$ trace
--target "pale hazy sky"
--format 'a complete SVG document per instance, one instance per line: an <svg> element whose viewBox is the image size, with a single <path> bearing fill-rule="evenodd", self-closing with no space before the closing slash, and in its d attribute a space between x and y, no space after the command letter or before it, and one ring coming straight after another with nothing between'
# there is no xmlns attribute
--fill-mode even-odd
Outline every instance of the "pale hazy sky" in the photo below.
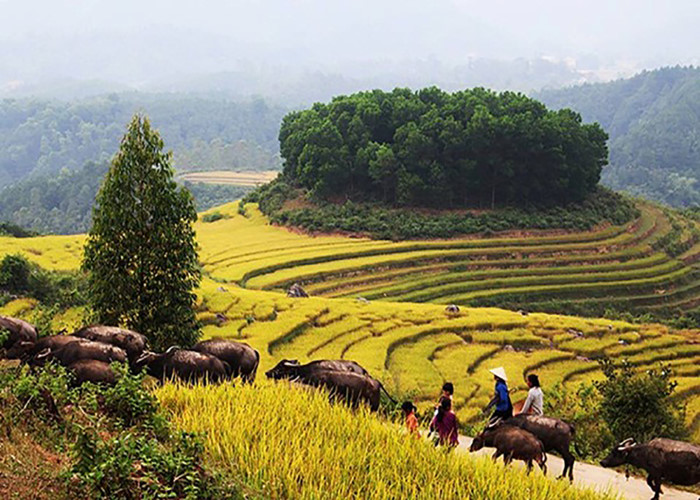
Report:
<svg viewBox="0 0 700 500"><path fill-rule="evenodd" d="M570 60L586 70L613 66L643 68L700 62L700 0L573 0L470 1L466 0L342 0L203 0L199 1L165 0L0 0L0 43L6 46L0 53L0 74L39 74L38 65L45 73L71 64L69 54L75 50L75 74L90 78L90 64L101 58L138 60L142 52L155 51L162 60L179 60L181 66L204 72L249 60L267 64L306 65L321 64L333 70L358 61L395 61L432 58L449 63L459 63L474 57L505 59L547 57Z"/></svg>

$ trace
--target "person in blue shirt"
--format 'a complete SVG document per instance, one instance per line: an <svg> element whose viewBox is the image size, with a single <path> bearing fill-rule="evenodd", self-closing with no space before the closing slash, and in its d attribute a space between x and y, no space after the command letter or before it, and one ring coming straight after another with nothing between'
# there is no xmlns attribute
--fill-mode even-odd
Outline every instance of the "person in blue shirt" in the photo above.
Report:
<svg viewBox="0 0 700 500"><path fill-rule="evenodd" d="M495 410L490 420L491 424L492 423L499 419L505 420L511 418L513 415L513 407L511 402L507 385L507 376L503 367L500 367L489 370L494 376L495 382L495 392L494 396L488 405L484 410L486 414L491 408L495 406Z"/></svg>

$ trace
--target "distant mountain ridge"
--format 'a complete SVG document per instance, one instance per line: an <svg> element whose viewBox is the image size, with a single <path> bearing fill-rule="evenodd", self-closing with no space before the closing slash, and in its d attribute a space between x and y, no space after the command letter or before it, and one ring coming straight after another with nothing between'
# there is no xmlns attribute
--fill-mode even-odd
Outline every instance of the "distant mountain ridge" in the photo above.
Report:
<svg viewBox="0 0 700 500"><path fill-rule="evenodd" d="M602 84L590 84L557 90L543 91L532 95L552 108L569 107L581 113L585 121L598 121L609 134L610 165L603 170L602 181L611 188L676 206L700 205L700 67L674 67L643 72L631 78Z"/></svg>
<svg viewBox="0 0 700 500"><path fill-rule="evenodd" d="M237 102L217 98L205 99L185 95L128 93L124 94L111 94L93 98L68 102L30 99L0 99L0 188L15 183L32 175L54 175L63 169L78 170L87 162L101 162L110 160L117 150L126 125L134 113L145 113L160 132L168 149L174 152L173 165L179 170L203 169L272 170L279 167L277 137L280 120L287 110L278 106L272 106L260 99Z"/></svg>

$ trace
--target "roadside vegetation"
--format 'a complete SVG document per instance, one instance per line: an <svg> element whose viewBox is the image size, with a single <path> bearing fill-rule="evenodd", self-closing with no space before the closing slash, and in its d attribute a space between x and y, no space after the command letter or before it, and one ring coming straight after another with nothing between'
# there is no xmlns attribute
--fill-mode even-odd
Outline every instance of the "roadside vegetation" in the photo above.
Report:
<svg viewBox="0 0 700 500"><path fill-rule="evenodd" d="M142 376L131 375L125 366L113 365L119 374L116 386L104 387L90 384L74 387L69 373L61 367L53 364L32 371L9 364L0 364L0 400L3 410L0 414L0 452L0 496L6 498L61 499L153 499L169 497L187 499L241 498L237 488L204 466L204 443L201 435L179 431L171 425L153 395L144 385Z"/></svg>

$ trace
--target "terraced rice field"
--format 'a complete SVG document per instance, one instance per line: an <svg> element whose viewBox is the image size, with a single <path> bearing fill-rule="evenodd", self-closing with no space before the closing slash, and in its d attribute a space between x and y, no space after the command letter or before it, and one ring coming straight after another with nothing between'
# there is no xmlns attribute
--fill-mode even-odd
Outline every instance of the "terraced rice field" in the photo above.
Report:
<svg viewBox="0 0 700 500"><path fill-rule="evenodd" d="M191 172L180 175L179 179L195 183L220 184L253 187L259 186L275 179L279 172L275 171L257 171L245 172L223 171L209 171L205 172Z"/></svg>
<svg viewBox="0 0 700 500"><path fill-rule="evenodd" d="M381 379L391 391L414 399L423 411L432 405L443 381L450 380L457 386L455 404L459 418L466 423L479 420L481 411L492 395L492 378L486 369L504 365L513 382L515 401L525 396L524 375L536 370L547 384L562 383L573 390L582 382L588 382L601 376L595 358L604 354L616 359L626 359L641 370L667 363L674 368L679 385L677 397L688 403L688 423L693 429L695 439L700 441L700 331L673 331L661 325L635 325L623 322L532 313L527 315L493 308L465 308L457 315L450 315L439 305L407 303L366 302L350 299L290 299L278 293L243 289L206 280L201 289L202 315L223 314L227 320L219 325L213 321L205 327L205 336L241 339L259 349L262 357L262 372L284 358L306 361L321 358L338 358L355 360Z"/></svg>
<svg viewBox="0 0 700 500"><path fill-rule="evenodd" d="M626 358L641 370L666 362L674 367L679 384L677 397L688 404L688 423L700 441L700 331L673 331L661 325L635 325L623 322L535 313L525 314L493 308L465 308L457 315L448 315L440 302L470 303L496 296L526 297L529 305L552 298L606 304L627 300L632 307L696 307L700 292L697 262L700 248L694 239L696 227L650 206L643 206L641 219L621 227L608 227L585 233L433 241L393 242L335 236L312 237L272 226L250 205L244 218L234 203L215 209L231 217L197 226L201 260L206 276L201 286L199 312L205 335L245 340L262 352L261 374L281 359L343 358L358 361L397 394L414 398L422 410L433 404L443 380L455 382L457 415L464 422L475 421L493 391L488 367L504 365L516 389L515 400L525 395L524 374L536 370L546 386L560 382L571 388L600 376L595 357L604 354L617 359ZM82 237L48 237L25 239L0 238L0 254L19 251L47 267L68 269L78 267ZM310 299L291 299L278 291L294 281L301 282L312 295ZM33 317L31 301L13 301L0 312ZM68 311L55 319L55 327L80 323L81 311ZM356 295L380 300L357 300Z"/></svg>
<svg viewBox="0 0 700 500"><path fill-rule="evenodd" d="M578 310L601 314L606 308L669 315L680 311L697 309L700 305L700 227L698 223L650 205L641 205L641 218L622 226L610 226L583 233L565 234L538 233L482 239L476 238L402 242L374 241L362 238L308 237L267 225L254 206L248 205L249 218L222 221L210 231L224 230L236 233L241 243L234 249L226 247L225 242L204 249L202 256L206 269L217 279L237 283L247 288L269 290L284 290L293 283L299 283L312 295L330 297L361 297L372 300L469 305L498 305L537 311Z"/></svg>

